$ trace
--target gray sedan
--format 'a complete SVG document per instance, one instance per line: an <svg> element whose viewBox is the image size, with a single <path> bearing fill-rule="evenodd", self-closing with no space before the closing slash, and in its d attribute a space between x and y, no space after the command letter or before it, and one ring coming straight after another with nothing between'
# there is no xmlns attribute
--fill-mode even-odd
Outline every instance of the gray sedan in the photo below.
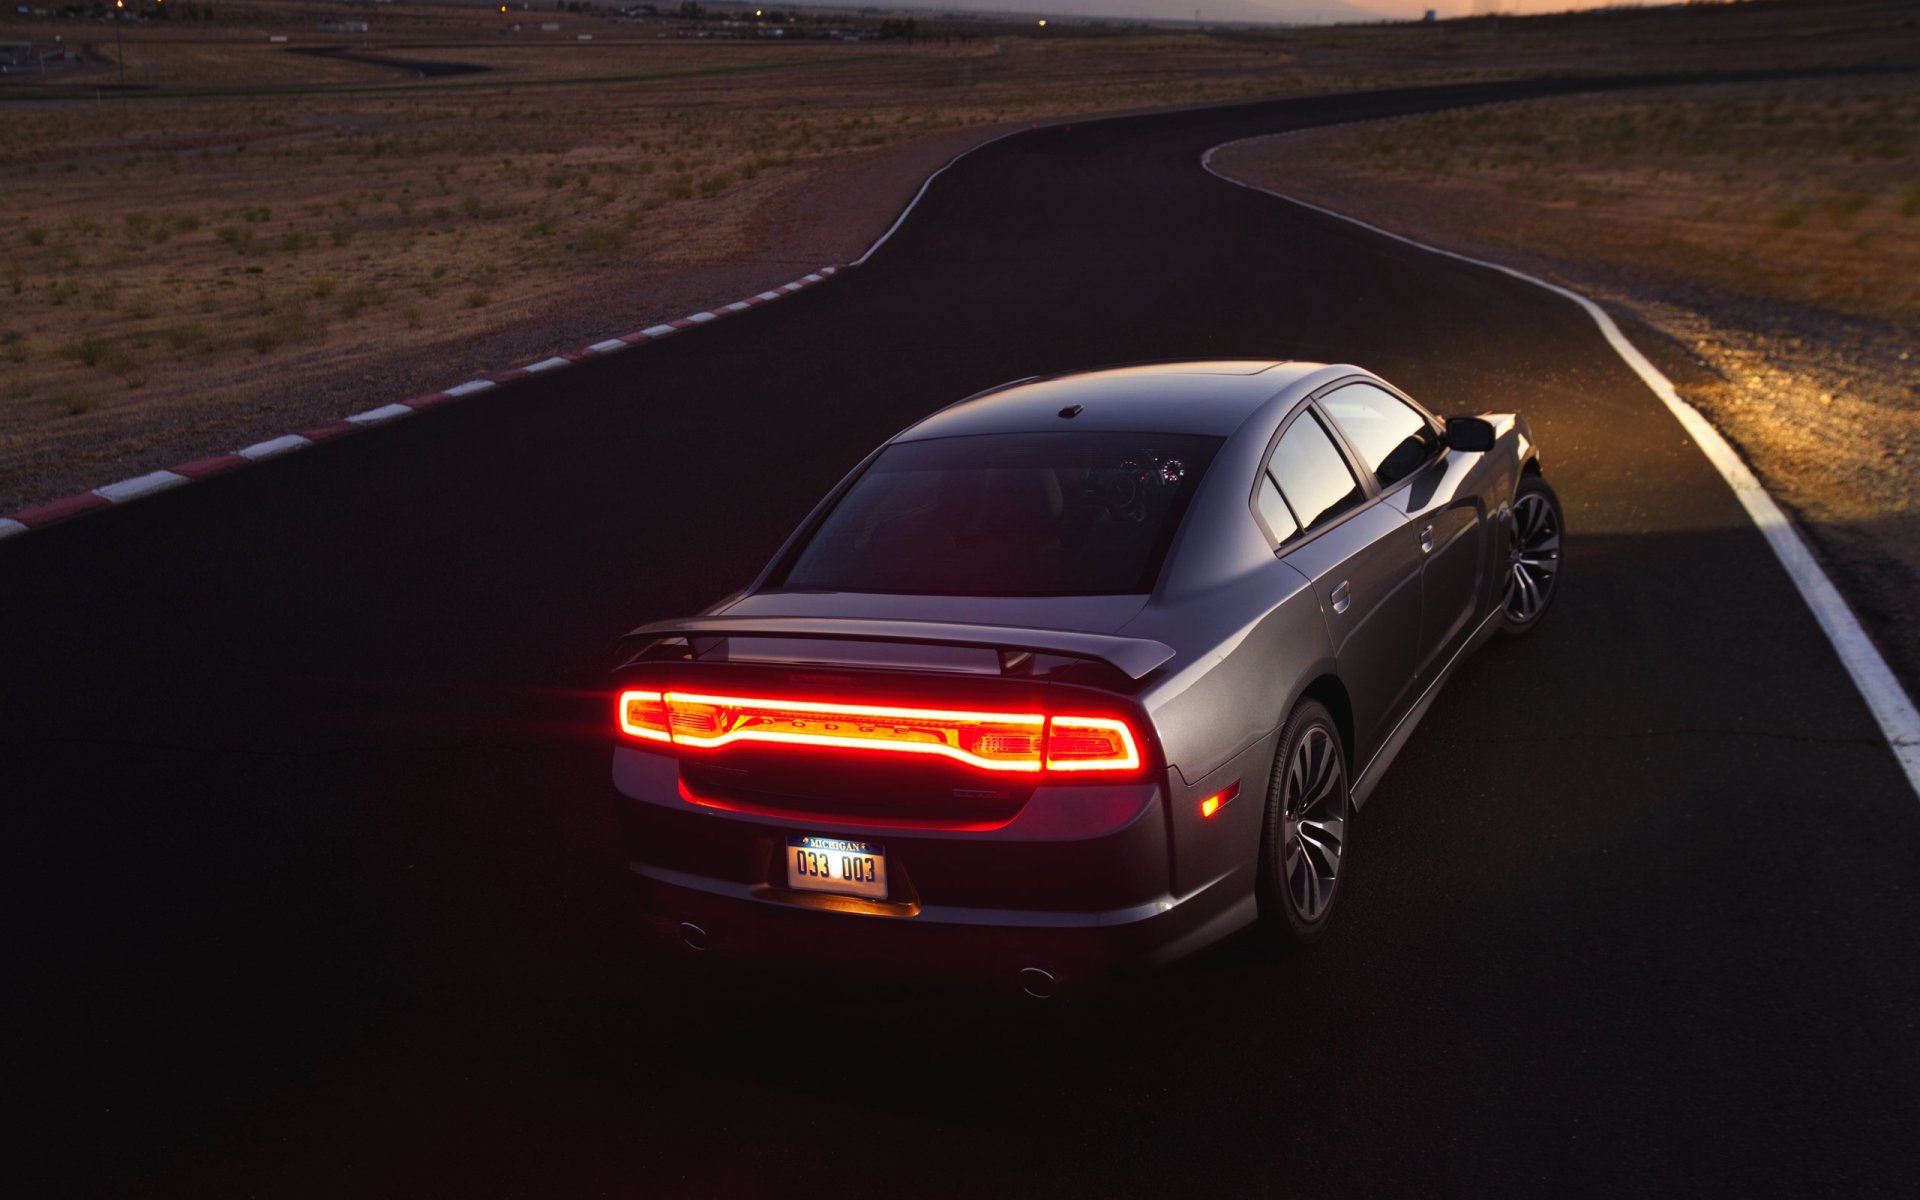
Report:
<svg viewBox="0 0 1920 1200"><path fill-rule="evenodd" d="M1349 870L1354 818L1457 663L1491 635L1531 630L1551 605L1560 578L1562 514L1524 420L1514 414L1441 418L1360 367L1271 361L1157 363L1017 382L948 406L882 445L825 498L750 586L698 616L635 629L619 669L613 778L623 797L629 861L656 931L700 950L826 966L996 975L1040 996L1068 977L1169 961L1253 923L1278 947L1306 945L1327 929Z"/></svg>

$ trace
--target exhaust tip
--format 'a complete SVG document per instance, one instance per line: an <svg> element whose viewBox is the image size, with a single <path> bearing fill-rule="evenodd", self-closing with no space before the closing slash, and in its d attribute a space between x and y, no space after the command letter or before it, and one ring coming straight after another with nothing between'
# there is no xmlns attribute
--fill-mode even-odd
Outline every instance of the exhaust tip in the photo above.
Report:
<svg viewBox="0 0 1920 1200"><path fill-rule="evenodd" d="M1057 989L1057 981L1051 973L1043 969L1035 967L1026 967L1019 972L1019 981L1023 994L1034 999L1047 999L1052 997Z"/></svg>
<svg viewBox="0 0 1920 1200"><path fill-rule="evenodd" d="M706 950L708 946L708 934L702 927L690 922L682 922L677 929L686 948L697 952Z"/></svg>

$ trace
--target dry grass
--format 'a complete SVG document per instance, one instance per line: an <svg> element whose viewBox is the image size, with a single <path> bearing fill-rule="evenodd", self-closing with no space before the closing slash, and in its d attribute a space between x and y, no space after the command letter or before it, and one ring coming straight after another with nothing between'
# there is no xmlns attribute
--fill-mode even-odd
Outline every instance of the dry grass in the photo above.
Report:
<svg viewBox="0 0 1920 1200"><path fill-rule="evenodd" d="M1054 116L1367 85L1573 69L1593 61L1594 45L1628 38L1636 50L1611 69L1678 65L1697 52L1684 21L1662 42L1638 16L1587 24L1531 23L1260 33L1049 36L960 24L917 45L661 41L654 30L569 15L513 14L514 21L560 20L559 33L504 36L488 10L399 6L374 10L375 37L314 35L320 4L257 0L220 5L224 23L125 29L126 101L94 94L118 78L113 36L99 23L61 26L97 63L86 72L6 83L63 99L5 102L0 158L0 509L113 475L116 461L167 443L186 455L229 448L228 432L269 407L288 377L335 381L369 403L391 397L386 364L443 353L648 287L684 271L766 257L771 231L840 167L961 131ZM1920 194L1881 181L1810 186L1753 201L1765 236L1826 254L1839 229L1866 263L1886 251L1890 215L1920 209ZM1764 37L1719 47L1718 66L1860 59L1859 29L1849 39ZM264 40L263 31L286 31L293 44L351 49L370 40L393 58L485 65L487 73L424 81L395 67L300 54ZM0 38L47 38L49 26L0 16ZM1614 180L1588 184L1595 206L1613 211Z"/></svg>
<svg viewBox="0 0 1920 1200"><path fill-rule="evenodd" d="M209 98L10 107L0 165L1 328L9 337L8 389L0 394L0 476L59 459L60 446L141 427L257 410L265 364L296 355L302 375L335 367L373 375L381 356L468 341L537 319L541 307L686 267L755 253L765 218L832 164L957 130L1069 111L1243 96L1273 89L1280 52L1176 37L1145 39L1093 55L1046 46L918 48L875 61L873 47L601 47L603 63L625 72L686 63L773 66L766 72L577 88L448 90ZM128 48L129 67L197 82L224 60L206 46ZM0 490L16 503L33 493L18 475ZM552 46L542 72L574 51ZM247 61L259 46L233 47ZM794 67L825 55L830 65Z"/></svg>
<svg viewBox="0 0 1920 1200"><path fill-rule="evenodd" d="M1498 222L1474 222L1473 235L1482 245L1548 249L1557 257L1626 269L1665 286L1716 287L1754 296L1896 321L1920 319L1920 87L1908 78L1871 78L1686 91L1632 97L1575 97L1413 118L1315 137L1312 171L1318 176L1414 187L1462 213L1500 212Z"/></svg>

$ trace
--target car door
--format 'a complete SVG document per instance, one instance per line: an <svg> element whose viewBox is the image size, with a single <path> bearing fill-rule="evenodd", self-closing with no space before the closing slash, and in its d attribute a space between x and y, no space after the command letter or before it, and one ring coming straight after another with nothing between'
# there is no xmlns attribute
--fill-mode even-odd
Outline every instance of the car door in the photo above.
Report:
<svg viewBox="0 0 1920 1200"><path fill-rule="evenodd" d="M1392 506L1373 502L1376 493L1358 474L1345 449L1315 407L1301 410L1277 437L1256 495L1256 508L1286 560L1311 581L1321 605L1355 721L1354 761L1363 766L1408 703L1420 632L1420 551L1403 513Z"/></svg>
<svg viewBox="0 0 1920 1200"><path fill-rule="evenodd" d="M1444 667L1470 632L1479 597L1484 594L1486 522L1473 494L1459 495L1469 467L1445 451L1441 432L1431 418L1399 396L1367 381L1341 385L1321 398L1321 403L1363 470L1393 506L1404 512L1420 549L1422 609L1414 682L1423 689Z"/></svg>

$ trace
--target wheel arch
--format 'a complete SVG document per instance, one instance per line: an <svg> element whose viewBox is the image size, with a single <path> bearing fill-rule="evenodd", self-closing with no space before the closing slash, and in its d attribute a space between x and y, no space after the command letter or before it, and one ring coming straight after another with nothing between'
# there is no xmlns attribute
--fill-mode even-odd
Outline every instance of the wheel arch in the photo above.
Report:
<svg viewBox="0 0 1920 1200"><path fill-rule="evenodd" d="M1341 740L1343 758L1345 762L1349 780L1353 778L1355 767L1354 756L1355 752L1353 719L1351 703L1344 685L1334 673L1322 673L1308 683L1294 703L1296 708L1301 701L1310 699L1319 702L1331 715Z"/></svg>

